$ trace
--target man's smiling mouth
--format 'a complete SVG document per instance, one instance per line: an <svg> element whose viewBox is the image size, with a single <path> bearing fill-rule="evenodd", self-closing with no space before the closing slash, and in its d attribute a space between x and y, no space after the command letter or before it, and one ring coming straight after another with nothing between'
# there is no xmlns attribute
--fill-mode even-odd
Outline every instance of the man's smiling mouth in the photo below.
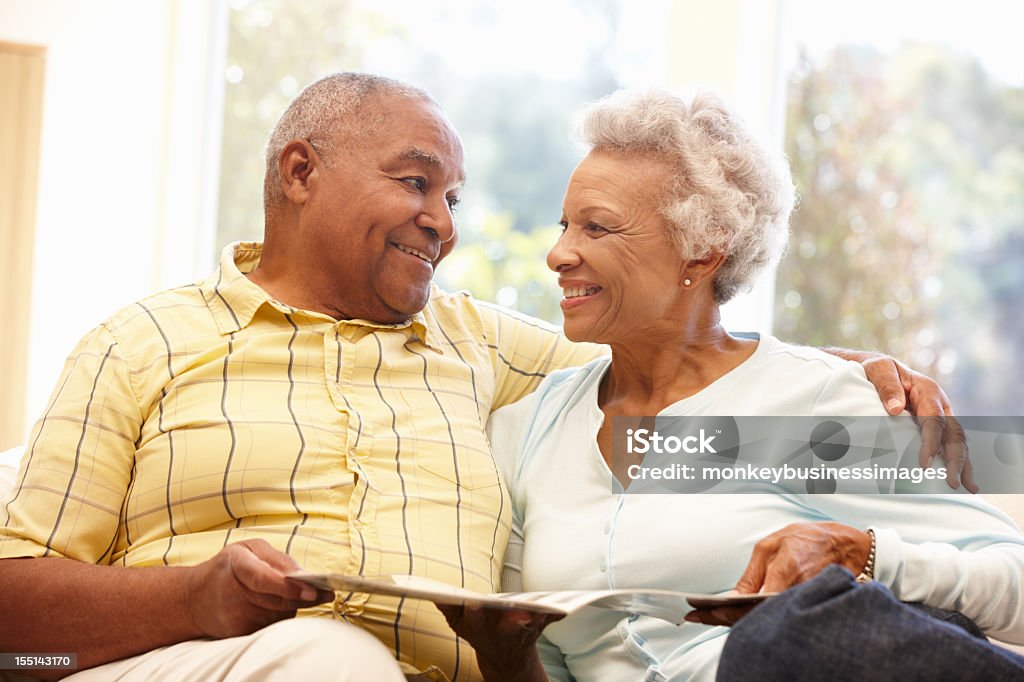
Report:
<svg viewBox="0 0 1024 682"><path fill-rule="evenodd" d="M394 246L403 252L417 257L431 265L433 264L433 259L427 254L415 248L400 244L395 243Z"/></svg>

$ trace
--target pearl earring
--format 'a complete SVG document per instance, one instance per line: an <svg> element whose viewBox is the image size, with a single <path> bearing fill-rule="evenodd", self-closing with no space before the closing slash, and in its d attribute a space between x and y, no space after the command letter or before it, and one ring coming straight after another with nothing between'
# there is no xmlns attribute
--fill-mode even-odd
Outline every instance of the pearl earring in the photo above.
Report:
<svg viewBox="0 0 1024 682"><path fill-rule="evenodd" d="M689 278L685 278L683 281L684 286L690 286L691 284L691 279Z"/></svg>

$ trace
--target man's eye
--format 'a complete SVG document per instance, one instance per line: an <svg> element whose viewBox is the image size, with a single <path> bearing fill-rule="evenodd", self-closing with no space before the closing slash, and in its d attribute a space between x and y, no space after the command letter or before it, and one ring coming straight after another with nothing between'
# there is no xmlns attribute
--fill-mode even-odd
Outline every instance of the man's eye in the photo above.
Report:
<svg viewBox="0 0 1024 682"><path fill-rule="evenodd" d="M568 226L568 221L563 219L557 223L561 226L561 230L563 233L567 230Z"/></svg>
<svg viewBox="0 0 1024 682"><path fill-rule="evenodd" d="M418 191L423 191L426 189L427 185L426 179L419 177L408 177L402 179L402 183L403 182L411 186Z"/></svg>

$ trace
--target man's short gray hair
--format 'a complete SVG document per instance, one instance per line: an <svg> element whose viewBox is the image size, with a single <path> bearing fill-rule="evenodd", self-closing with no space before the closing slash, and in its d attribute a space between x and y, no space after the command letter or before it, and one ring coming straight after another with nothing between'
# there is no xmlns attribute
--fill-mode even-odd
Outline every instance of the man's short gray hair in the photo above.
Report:
<svg viewBox="0 0 1024 682"><path fill-rule="evenodd" d="M283 201L278 159L285 146L294 139L305 139L310 141L328 164L332 154L337 148L373 135L381 126L384 120L382 112L366 105L371 98L383 95L394 95L437 104L424 90L396 80L376 75L354 72L339 72L324 77L307 86L291 103L279 119L269 137L265 156L264 201L267 212Z"/></svg>
<svg viewBox="0 0 1024 682"><path fill-rule="evenodd" d="M702 259L717 251L725 256L725 261L715 274L714 291L718 303L725 303L743 288L749 288L759 270L782 255L787 241L795 194L788 165L783 157L769 153L716 94L704 91L687 100L659 88L645 91L621 90L586 107L576 135L587 148L631 154L653 154L668 161L674 173L662 195L660 210L669 223L671 235L684 259Z"/></svg>

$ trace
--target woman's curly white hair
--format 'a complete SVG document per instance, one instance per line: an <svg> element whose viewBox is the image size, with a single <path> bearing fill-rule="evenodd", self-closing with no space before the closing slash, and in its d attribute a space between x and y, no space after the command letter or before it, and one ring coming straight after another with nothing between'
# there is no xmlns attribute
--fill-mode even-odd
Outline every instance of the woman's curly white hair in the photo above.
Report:
<svg viewBox="0 0 1024 682"><path fill-rule="evenodd" d="M725 303L742 289L750 287L758 271L781 256L788 240L789 225L795 194L787 162L779 155L773 155L757 141L744 124L714 93L702 92L687 100L663 89L639 90L620 90L586 107L576 135L586 148L625 153L651 153L668 160L676 171L664 193L660 210L670 224L671 236L684 259L702 259L717 251L726 258L714 276L714 292L718 303Z"/></svg>

